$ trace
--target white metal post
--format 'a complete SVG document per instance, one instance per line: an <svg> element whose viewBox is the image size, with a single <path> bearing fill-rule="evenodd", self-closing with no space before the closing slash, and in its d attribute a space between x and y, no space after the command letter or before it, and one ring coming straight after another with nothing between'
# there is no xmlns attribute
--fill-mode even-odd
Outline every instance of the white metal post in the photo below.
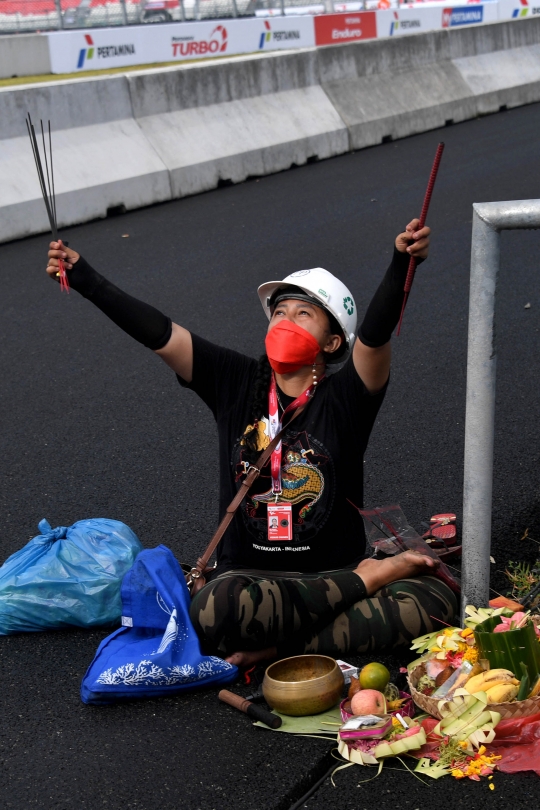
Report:
<svg viewBox="0 0 540 810"><path fill-rule="evenodd" d="M540 200L525 200L474 204L471 258L465 435L463 522L463 549L461 618L464 619L464 609L466 605L486 606L489 600L492 495L496 370L496 357L494 319L497 278L499 267L500 230L540 228Z"/></svg>

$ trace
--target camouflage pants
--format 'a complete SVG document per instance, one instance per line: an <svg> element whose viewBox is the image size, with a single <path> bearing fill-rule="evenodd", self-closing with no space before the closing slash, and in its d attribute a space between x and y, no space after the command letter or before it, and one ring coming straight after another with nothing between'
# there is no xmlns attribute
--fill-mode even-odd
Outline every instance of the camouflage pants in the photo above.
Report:
<svg viewBox="0 0 540 810"><path fill-rule="evenodd" d="M392 649L436 628L438 619L451 624L457 611L456 595L437 578L427 576L400 580L386 586L368 598L362 580L350 570L309 575L276 575L269 572L252 572L234 571L220 576L205 586L193 599L190 614L196 630L206 650L228 654L242 650L257 650L276 645L280 656L313 652L333 655Z"/></svg>

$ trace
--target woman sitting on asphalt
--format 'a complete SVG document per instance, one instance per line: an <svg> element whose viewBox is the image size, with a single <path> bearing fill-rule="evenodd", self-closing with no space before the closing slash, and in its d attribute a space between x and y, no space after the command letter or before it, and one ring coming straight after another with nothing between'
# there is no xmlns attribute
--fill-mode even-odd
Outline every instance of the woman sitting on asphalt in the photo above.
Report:
<svg viewBox="0 0 540 810"><path fill-rule="evenodd" d="M283 424L286 428L281 442L237 512L217 550L217 567L192 602L191 617L205 647L244 667L261 660L298 653L317 652L333 655L390 649L435 628L437 620L451 624L457 608L455 595L436 575L438 560L409 551L383 560L364 559L366 539L359 509L363 503L363 456L388 384L391 356L390 338L399 318L410 255L424 260L428 254L430 230L415 219L397 236L392 261L356 335L356 305L352 294L335 276L320 268L295 272L282 281L263 284L258 293L269 320L265 353L259 361L213 344L193 334L151 306L124 293L95 271L78 253L57 241L50 244L47 274L57 279L60 257L66 262L70 286L98 307L123 330L156 353L176 372L180 384L196 392L213 412L219 432L220 518L234 497L248 469ZM301 404L304 409L291 420L291 416Z"/></svg>

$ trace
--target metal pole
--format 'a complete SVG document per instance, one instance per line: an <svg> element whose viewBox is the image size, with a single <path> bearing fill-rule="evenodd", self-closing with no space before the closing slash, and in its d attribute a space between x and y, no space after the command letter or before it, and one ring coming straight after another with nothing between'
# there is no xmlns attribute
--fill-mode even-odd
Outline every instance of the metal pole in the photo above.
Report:
<svg viewBox="0 0 540 810"><path fill-rule="evenodd" d="M281 4L280 2L281 8L281 15L284 16L285 16L285 0L281 0Z"/></svg>
<svg viewBox="0 0 540 810"><path fill-rule="evenodd" d="M236 0L232 0L233 13L233 17L236 18L238 17L238 11L237 4Z"/></svg>
<svg viewBox="0 0 540 810"><path fill-rule="evenodd" d="M499 231L507 229L523 229L540 228L540 200L515 201L474 204L471 259L465 436L463 523L463 571L461 614L463 622L465 605L486 606L489 600L489 589L494 433L496 364L494 319L497 277L499 268Z"/></svg>
<svg viewBox="0 0 540 810"><path fill-rule="evenodd" d="M62 30L64 29L64 24L61 6L61 0L55 0L55 4L57 12L59 23L59 29Z"/></svg>
<svg viewBox="0 0 540 810"><path fill-rule="evenodd" d="M128 18L126 4L126 0L120 0L120 2L122 14L123 25L126 26L128 25Z"/></svg>
<svg viewBox="0 0 540 810"><path fill-rule="evenodd" d="M482 220L474 209L471 258L465 438L463 522L462 611L467 604L486 606L489 600L489 579L491 528L496 361L494 342L494 317L496 286L499 263L499 233Z"/></svg>

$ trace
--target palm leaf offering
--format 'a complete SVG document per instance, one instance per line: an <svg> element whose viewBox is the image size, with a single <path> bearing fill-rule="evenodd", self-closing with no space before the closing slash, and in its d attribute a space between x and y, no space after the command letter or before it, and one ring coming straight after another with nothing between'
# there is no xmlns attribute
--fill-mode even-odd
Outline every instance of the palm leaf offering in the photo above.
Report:
<svg viewBox="0 0 540 810"><path fill-rule="evenodd" d="M282 724L280 728L276 729L269 729L275 731L307 736L322 736L334 735L331 739L335 740L336 733L343 723L338 704L333 709L320 714L300 717L296 717L284 715L273 709L272 713L278 715L282 720ZM267 726L258 721L254 725L268 730Z"/></svg>

